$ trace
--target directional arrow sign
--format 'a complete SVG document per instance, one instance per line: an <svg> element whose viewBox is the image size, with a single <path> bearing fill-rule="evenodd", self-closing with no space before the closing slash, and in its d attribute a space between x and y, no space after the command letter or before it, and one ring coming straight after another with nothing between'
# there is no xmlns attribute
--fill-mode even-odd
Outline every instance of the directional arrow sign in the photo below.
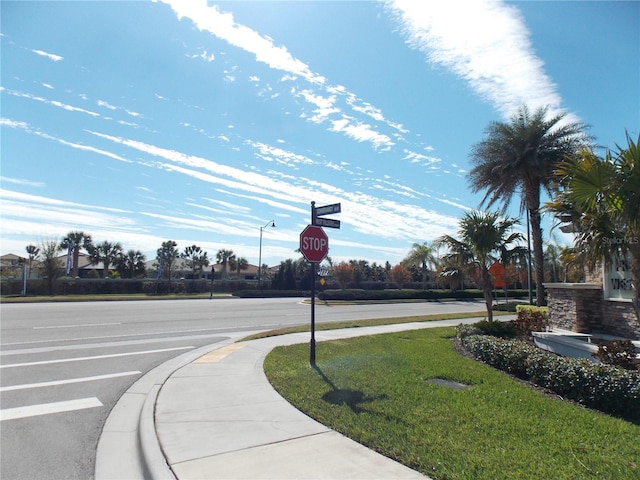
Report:
<svg viewBox="0 0 640 480"><path fill-rule="evenodd" d="M322 216L331 214L340 213L341 211L341 205L342 204L339 203L317 207L315 209L315 215L318 216Z"/></svg>
<svg viewBox="0 0 640 480"><path fill-rule="evenodd" d="M341 221L332 219L324 218L316 218L314 221L313 225L324 227L335 228L339 229L340 227L340 222Z"/></svg>

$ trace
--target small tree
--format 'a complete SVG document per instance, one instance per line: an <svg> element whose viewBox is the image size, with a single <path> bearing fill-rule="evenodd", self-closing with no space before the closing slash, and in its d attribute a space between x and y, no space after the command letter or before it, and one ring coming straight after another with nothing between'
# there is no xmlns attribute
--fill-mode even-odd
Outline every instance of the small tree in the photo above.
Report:
<svg viewBox="0 0 640 480"><path fill-rule="evenodd" d="M207 252L204 252L198 245L194 245L186 247L180 257L186 260L185 261L186 266L191 269L192 278L196 278L197 274L202 275L203 269L209 265L209 260L207 256Z"/></svg>
<svg viewBox="0 0 640 480"><path fill-rule="evenodd" d="M509 232L514 226L519 223L517 219L509 219L499 220L499 212L487 213L475 211L466 213L460 221L459 235L461 239L456 239L448 235L443 236L438 239L438 244L448 247L450 251L455 253L458 257L465 260L466 269L477 274L477 283L483 291L489 321L493 320L492 310L493 294L493 284L489 269L492 263L499 259L500 253L509 245L522 239L522 234Z"/></svg>
<svg viewBox="0 0 640 480"><path fill-rule="evenodd" d="M407 268L400 264L398 264L391 269L390 276L393 282L397 284L399 288L403 288L407 283L411 281L412 276L410 271Z"/></svg>
<svg viewBox="0 0 640 480"><path fill-rule="evenodd" d="M341 262L332 267L332 274L333 278L337 281L343 290L344 290L349 283L353 280L354 272L354 267L350 264L345 262Z"/></svg>
<svg viewBox="0 0 640 480"><path fill-rule="evenodd" d="M176 242L172 240L169 240L162 243L161 247L157 250L157 254L156 258L158 267L158 278L167 278L171 280L173 268L175 264L175 260L180 256Z"/></svg>
<svg viewBox="0 0 640 480"><path fill-rule="evenodd" d="M40 243L40 256L39 254L41 275L46 279L49 295L53 294L53 284L62 274L62 267L58 257L59 247L60 244L55 240L45 240Z"/></svg>
<svg viewBox="0 0 640 480"><path fill-rule="evenodd" d="M406 257L402 260L401 264L408 268L413 266L420 269L422 280L422 287L424 291L426 288L429 269L435 270L437 266L436 248L431 244L427 242L422 244L416 243L413 244L412 249Z"/></svg>

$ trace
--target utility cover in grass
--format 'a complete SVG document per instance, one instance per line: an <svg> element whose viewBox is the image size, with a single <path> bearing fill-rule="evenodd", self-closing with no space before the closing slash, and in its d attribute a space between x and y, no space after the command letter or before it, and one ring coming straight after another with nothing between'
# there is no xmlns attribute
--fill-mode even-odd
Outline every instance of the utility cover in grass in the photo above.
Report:
<svg viewBox="0 0 640 480"><path fill-rule="evenodd" d="M468 389L472 387L466 384L454 381L437 378L433 378L431 379L427 379L426 382L454 389Z"/></svg>

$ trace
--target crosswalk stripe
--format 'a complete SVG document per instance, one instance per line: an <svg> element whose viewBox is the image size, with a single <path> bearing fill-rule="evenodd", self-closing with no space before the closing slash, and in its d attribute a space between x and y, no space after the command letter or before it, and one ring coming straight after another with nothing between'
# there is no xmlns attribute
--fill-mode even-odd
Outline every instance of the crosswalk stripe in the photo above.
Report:
<svg viewBox="0 0 640 480"><path fill-rule="evenodd" d="M0 392L3 392L28 389L46 387L64 385L92 381L108 379L140 374L140 371L131 371L125 372L87 377L83 377L63 380L26 384L0 387Z"/></svg>
<svg viewBox="0 0 640 480"><path fill-rule="evenodd" d="M79 361L93 360L119 357L137 355L141 355L189 349L193 349L193 346L187 346L181 347L163 349L142 351L102 355L98 356L82 357L69 358L34 362L18 363L16 364L0 365L0 368L10 368L30 366L41 365Z"/></svg>
<svg viewBox="0 0 640 480"><path fill-rule="evenodd" d="M88 398L35 405L21 407L11 408L0 410L0 421L10 420L36 416L72 411L91 408L101 407L104 405L95 397Z"/></svg>

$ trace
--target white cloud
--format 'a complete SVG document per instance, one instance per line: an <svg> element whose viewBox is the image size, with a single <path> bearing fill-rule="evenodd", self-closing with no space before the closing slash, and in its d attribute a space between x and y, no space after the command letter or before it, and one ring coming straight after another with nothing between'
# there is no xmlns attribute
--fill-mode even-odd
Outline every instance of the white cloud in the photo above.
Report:
<svg viewBox="0 0 640 480"><path fill-rule="evenodd" d="M0 182L5 183L10 183L18 185L34 187L44 187L46 183L42 182L38 182L30 180L14 178L0 176Z"/></svg>
<svg viewBox="0 0 640 480"><path fill-rule="evenodd" d="M272 68L281 70L303 77L311 82L321 84L325 82L324 78L312 72L306 64L292 56L285 47L274 46L273 40L261 35L247 27L236 23L231 13L222 13L216 5L208 6L207 0L191 0L187 2L180 0L161 0L165 3L169 4L180 19L187 17L201 30L207 31L235 46L255 54L257 60L268 65Z"/></svg>
<svg viewBox="0 0 640 480"><path fill-rule="evenodd" d="M446 67L465 80L483 98L489 102L505 117L510 117L523 102L534 108L549 105L552 112L560 109L561 99L554 84L544 71L544 64L535 54L525 22L518 9L501 1L484 0L464 1L459 0L418 2L410 0L392 0L387 5L400 24L409 45L425 54L429 62Z"/></svg>
<svg viewBox="0 0 640 480"><path fill-rule="evenodd" d="M76 149L87 151L108 157L126 163L131 163L131 161L111 152L94 147L71 142L64 140L31 128L28 124L24 122L14 121L9 119L1 118L0 121L0 125L24 130L28 133L33 134L45 139L54 141L66 146Z"/></svg>
<svg viewBox="0 0 640 480"><path fill-rule="evenodd" d="M37 54L38 55L43 56L55 62L61 61L64 57L57 55L45 52L45 51L35 49L30 51Z"/></svg>

